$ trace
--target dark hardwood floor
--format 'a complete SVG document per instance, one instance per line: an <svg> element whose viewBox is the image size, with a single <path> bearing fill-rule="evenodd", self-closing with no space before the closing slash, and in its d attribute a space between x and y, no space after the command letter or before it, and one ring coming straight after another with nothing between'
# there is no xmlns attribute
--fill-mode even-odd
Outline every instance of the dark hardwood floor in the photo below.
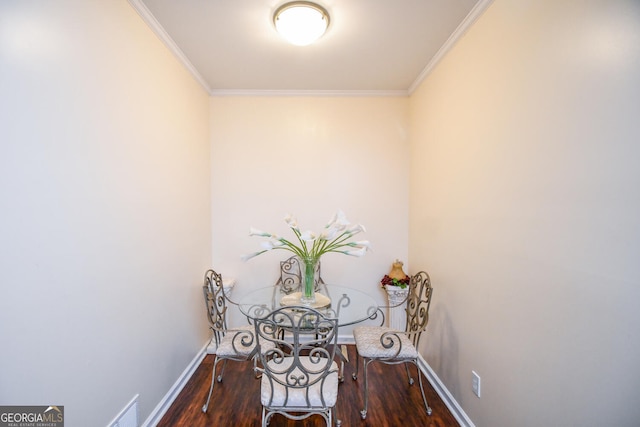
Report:
<svg viewBox="0 0 640 427"><path fill-rule="evenodd" d="M361 420L360 413L364 403L362 367L357 381L352 380L352 374L355 369L355 346L347 345L349 361L345 366L345 380L340 386L335 418L341 419L343 427L423 426L428 427L440 427L459 426L456 421L424 376L425 393L429 404L433 411L431 416L427 415L423 405L417 378L414 385L409 386L403 365L386 365L374 362L369 367L369 408L366 420ZM207 355L158 425L158 427L178 427L227 426L244 427L261 425L260 381L255 378L252 363L228 361L222 383L216 383L207 414L201 411L209 390L214 355ZM324 419L316 415L297 423L277 414L271 421L269 427L300 426L325 426ZM415 366L409 364L410 370L415 376Z"/></svg>

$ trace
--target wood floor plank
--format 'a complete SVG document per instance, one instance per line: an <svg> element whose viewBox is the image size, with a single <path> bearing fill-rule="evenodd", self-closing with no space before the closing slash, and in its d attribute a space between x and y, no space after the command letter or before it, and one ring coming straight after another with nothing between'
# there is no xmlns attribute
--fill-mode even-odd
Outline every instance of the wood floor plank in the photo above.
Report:
<svg viewBox="0 0 640 427"><path fill-rule="evenodd" d="M355 368L355 346L347 345L350 363L345 366L345 380L340 386L335 416L342 421L342 426L369 427L423 426L428 427L459 427L457 422L424 376L423 381L428 402L433 411L431 416L427 415L423 405L417 378L414 385L410 386L403 366L372 363L369 367L369 408L366 420L361 419L360 412L364 404L364 379L353 380L351 375ZM229 361L225 369L223 382L215 384L209 409L206 414L201 411L209 390L214 355L207 355L160 422L157 427L190 427L223 426L248 427L261 425L260 381L255 378L252 363ZM295 422L277 414L271 421L269 427L324 426L324 419L317 415L303 421ZM414 376L416 371L413 365L408 365Z"/></svg>

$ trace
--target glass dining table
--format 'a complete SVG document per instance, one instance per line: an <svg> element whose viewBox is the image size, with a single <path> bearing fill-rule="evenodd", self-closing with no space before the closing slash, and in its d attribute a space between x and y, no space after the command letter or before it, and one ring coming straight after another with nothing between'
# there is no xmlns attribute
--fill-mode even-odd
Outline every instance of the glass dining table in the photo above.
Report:
<svg viewBox="0 0 640 427"><path fill-rule="evenodd" d="M316 295L316 303L310 305L326 316L338 318L338 326L346 326L356 324L369 319L374 319L380 314L378 304L372 296L360 290L339 285L329 284L320 284ZM255 289L239 297L236 302L241 312L250 319L254 319L264 317L272 311L281 307L303 305L295 294L286 294L280 291L280 286L273 286Z"/></svg>
<svg viewBox="0 0 640 427"><path fill-rule="evenodd" d="M316 303L311 306L327 317L338 318L338 328L359 323L369 319L375 319L382 314L376 301L372 296L360 290L339 285L329 284L320 284L316 295ZM271 286L253 290L239 297L236 303L242 313L250 319L255 319L265 317L272 311L282 307L288 307L303 306L299 299L299 293L288 294L282 293L280 286ZM336 353L341 359L339 378L340 382L344 382L344 363L348 362L345 345L339 345Z"/></svg>

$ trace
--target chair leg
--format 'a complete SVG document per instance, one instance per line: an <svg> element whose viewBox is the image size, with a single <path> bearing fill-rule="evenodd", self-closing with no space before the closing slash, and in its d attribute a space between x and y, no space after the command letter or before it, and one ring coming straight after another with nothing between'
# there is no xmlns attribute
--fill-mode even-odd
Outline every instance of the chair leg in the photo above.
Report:
<svg viewBox="0 0 640 427"><path fill-rule="evenodd" d="M222 382L223 376L227 361L226 359L222 359L223 363L222 366L221 371L217 378L217 382Z"/></svg>
<svg viewBox="0 0 640 427"><path fill-rule="evenodd" d="M368 372L368 365L373 361L371 360L365 360L363 357L363 362L364 384L365 389L364 408L360 412L362 420L366 419L368 407L368 375L367 370Z"/></svg>
<svg viewBox="0 0 640 427"><path fill-rule="evenodd" d="M429 406L427 402L424 390L422 379L422 377L417 361L413 362L415 363L419 380L419 383L422 396L426 411L429 416L432 414L432 410Z"/></svg>
<svg viewBox="0 0 640 427"><path fill-rule="evenodd" d="M342 423L342 421L336 417L335 410L335 405L334 407L330 409L332 417L335 419L335 426L337 427L341 427Z"/></svg>
<svg viewBox="0 0 640 427"><path fill-rule="evenodd" d="M269 423L270 419L272 415L271 413L267 413L266 409L263 405L262 410L262 427L267 427Z"/></svg>
<svg viewBox="0 0 640 427"><path fill-rule="evenodd" d="M340 383L344 382L344 370L345 362L349 362L348 361L347 355L344 354L340 345L338 345L336 352L340 360L340 366L338 378Z"/></svg>
<svg viewBox="0 0 640 427"><path fill-rule="evenodd" d="M405 369L407 374L408 380L409 385L413 385L414 384L414 380L411 376L407 363L404 363Z"/></svg>
<svg viewBox="0 0 640 427"><path fill-rule="evenodd" d="M256 380L257 379L261 379L262 375L262 373L258 371L257 365L259 356L257 355L256 354L253 358L253 366Z"/></svg>
<svg viewBox="0 0 640 427"><path fill-rule="evenodd" d="M216 379L216 367L219 361L219 360L216 355L213 366L212 371L212 376L210 388L208 396L206 402L203 406L202 408L202 412L206 413L208 409L208 407L212 393Z"/></svg>
<svg viewBox="0 0 640 427"><path fill-rule="evenodd" d="M352 374L352 376L353 380L357 380L358 373L359 371L359 367L360 357L356 346L356 366L355 370Z"/></svg>

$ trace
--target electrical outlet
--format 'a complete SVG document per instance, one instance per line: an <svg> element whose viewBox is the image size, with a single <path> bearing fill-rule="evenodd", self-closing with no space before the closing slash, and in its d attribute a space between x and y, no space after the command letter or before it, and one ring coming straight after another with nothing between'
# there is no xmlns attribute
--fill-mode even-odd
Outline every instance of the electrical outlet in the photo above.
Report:
<svg viewBox="0 0 640 427"><path fill-rule="evenodd" d="M472 371L472 390L475 395L479 398L480 398L481 394L481 379L479 375L474 371Z"/></svg>

